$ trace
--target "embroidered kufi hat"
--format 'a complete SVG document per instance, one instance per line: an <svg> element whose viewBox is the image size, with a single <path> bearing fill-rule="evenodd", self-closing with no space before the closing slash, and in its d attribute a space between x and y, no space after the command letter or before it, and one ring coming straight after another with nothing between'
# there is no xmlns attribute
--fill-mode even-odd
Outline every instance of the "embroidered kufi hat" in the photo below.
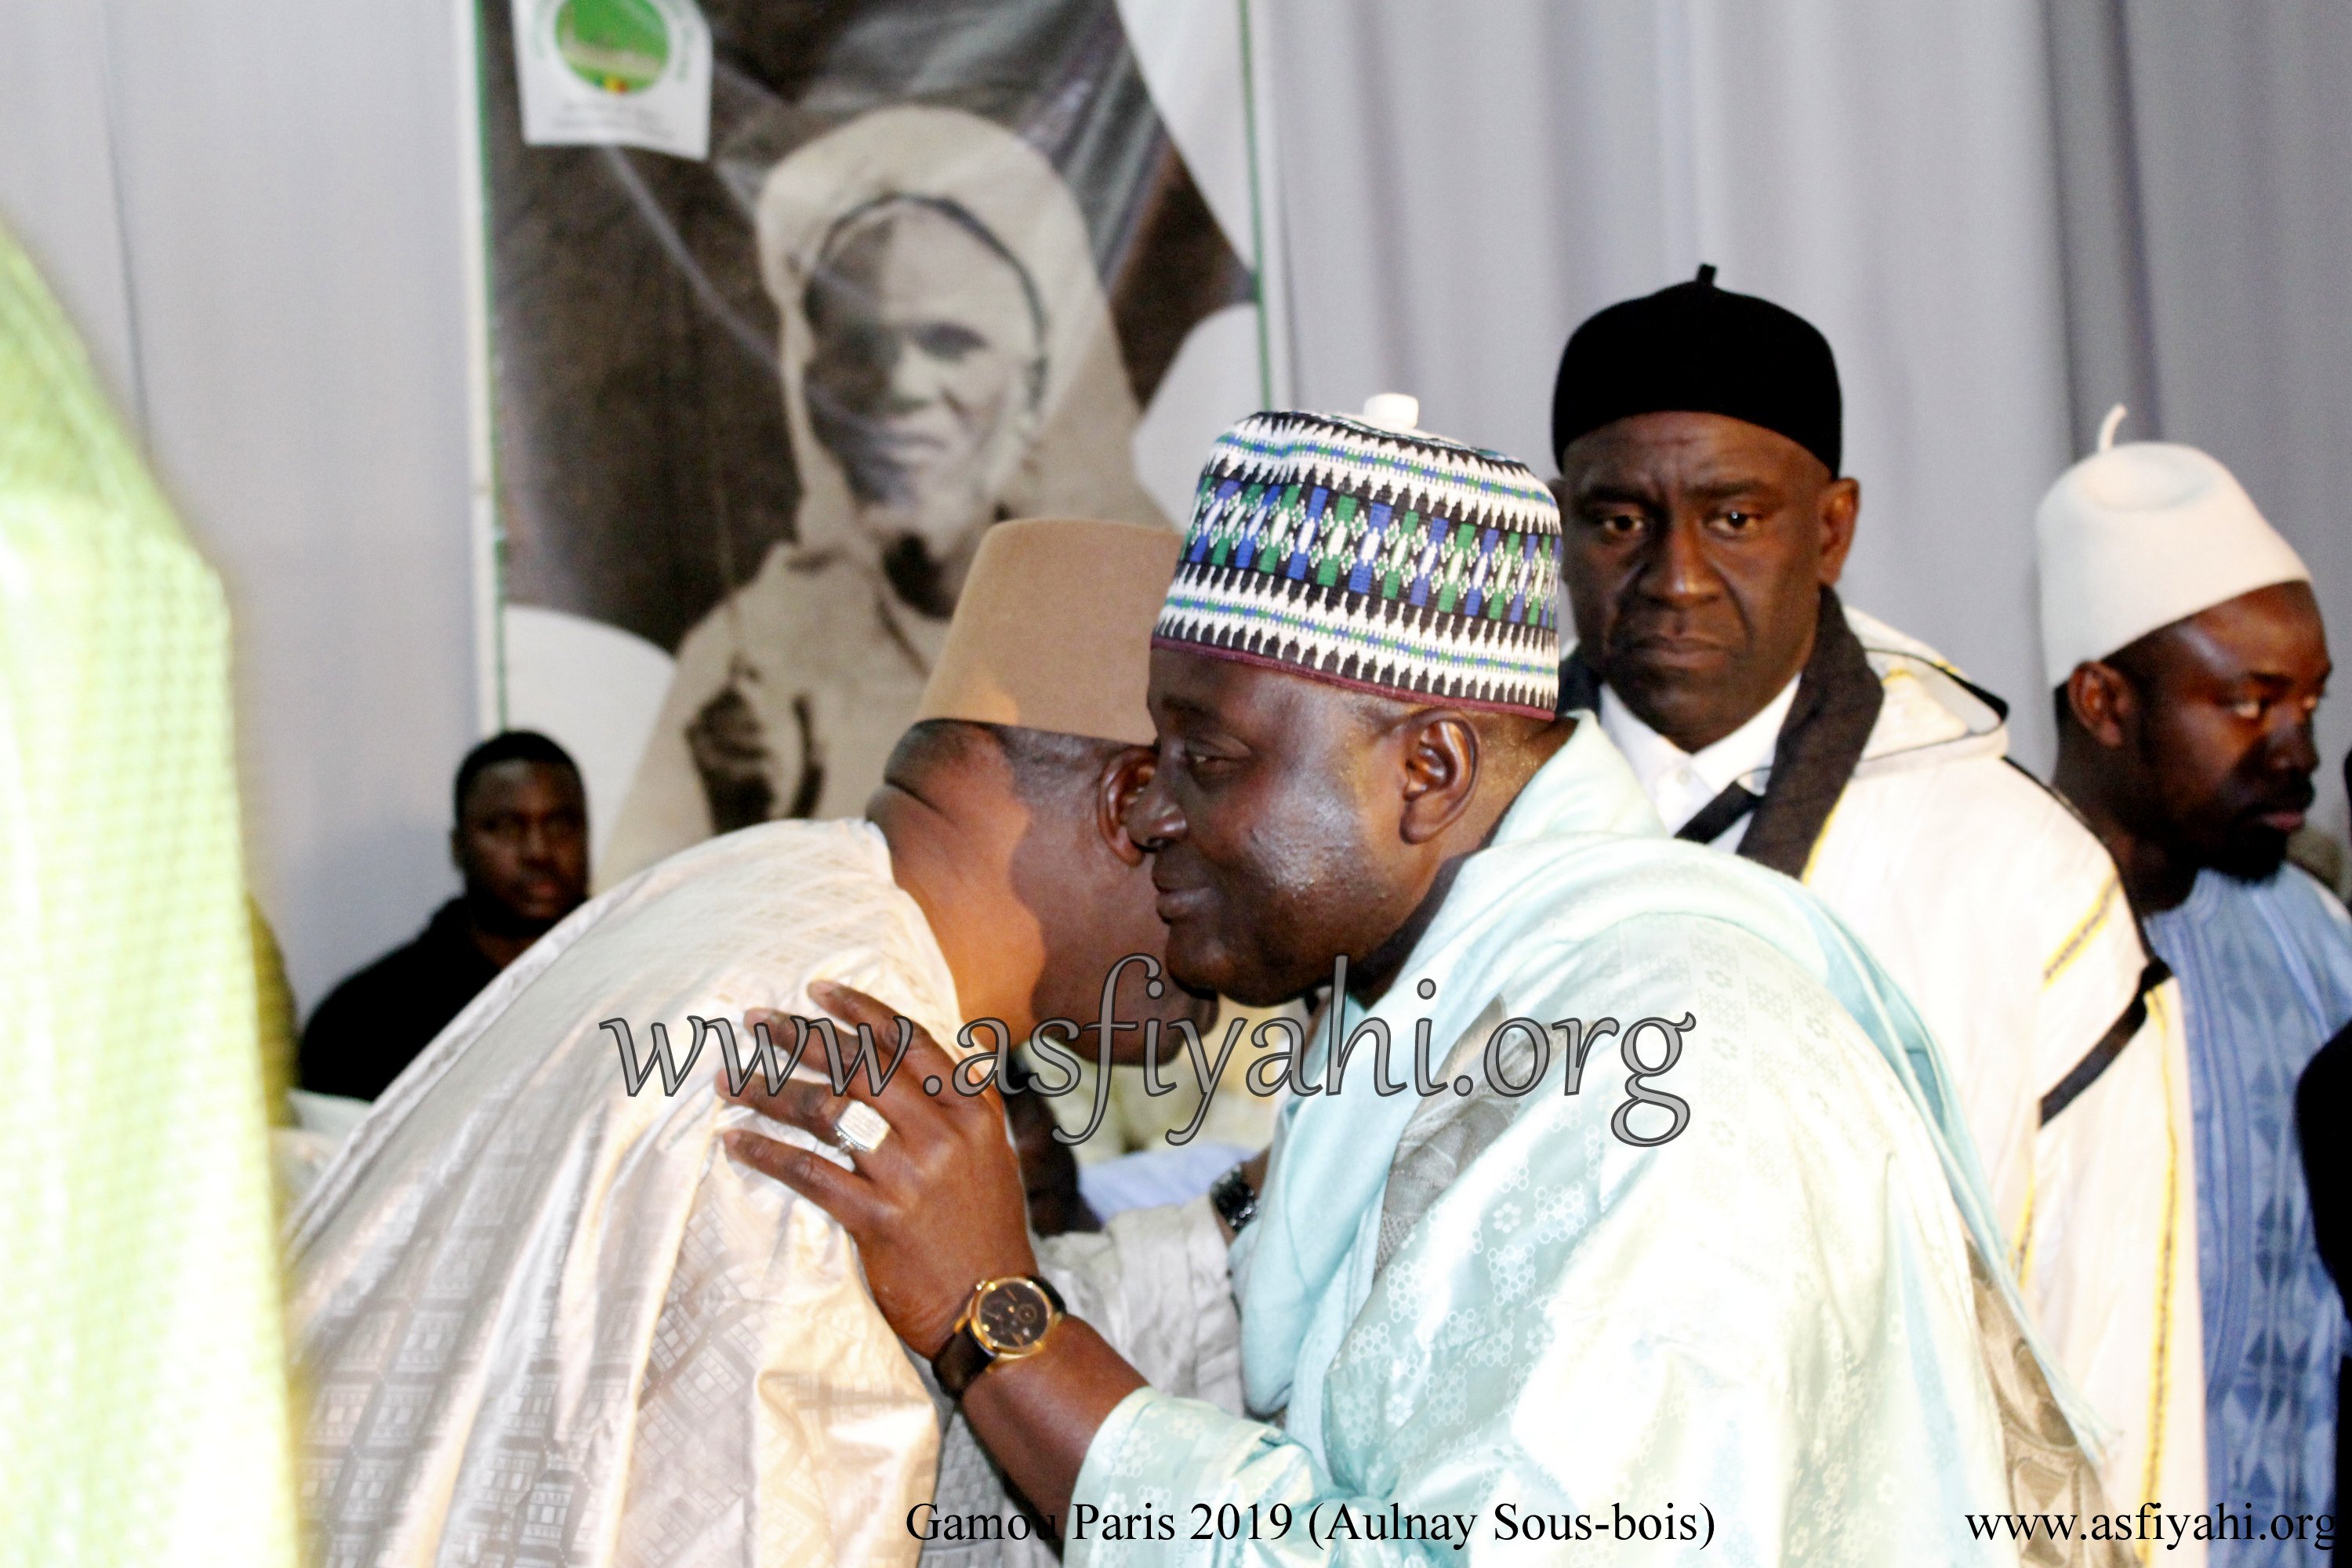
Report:
<svg viewBox="0 0 2352 1568"><path fill-rule="evenodd" d="M1548 717L1555 711L1560 649L1555 588L1561 536L1557 506L1545 486L1519 461L1412 429L1411 399L1389 394L1364 417L1276 411L1248 416L1218 438L1202 476L1181 555L1153 633L1153 646L1281 668L1329 683L1404 699Z"/></svg>

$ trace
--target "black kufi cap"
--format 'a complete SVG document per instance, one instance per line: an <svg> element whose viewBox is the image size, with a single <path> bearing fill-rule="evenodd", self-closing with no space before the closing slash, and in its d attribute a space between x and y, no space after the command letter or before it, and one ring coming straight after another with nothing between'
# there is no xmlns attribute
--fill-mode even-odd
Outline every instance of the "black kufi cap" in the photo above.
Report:
<svg viewBox="0 0 2352 1568"><path fill-rule="evenodd" d="M1714 266L1704 265L1696 279L1605 308L1586 321L1570 338L1561 358L1553 399L1553 449L1556 458L1574 439L1619 419L1649 413L1692 412L1727 416L1772 430L1811 451L1837 475L1842 458L1842 395L1833 354L1824 335L1801 317L1766 300L1716 288Z"/></svg>

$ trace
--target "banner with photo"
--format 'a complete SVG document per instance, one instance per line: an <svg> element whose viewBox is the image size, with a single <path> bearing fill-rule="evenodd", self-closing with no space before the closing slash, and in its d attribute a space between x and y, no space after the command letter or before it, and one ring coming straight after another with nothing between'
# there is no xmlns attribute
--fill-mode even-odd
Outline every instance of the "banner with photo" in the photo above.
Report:
<svg viewBox="0 0 2352 1568"><path fill-rule="evenodd" d="M1083 515L1181 525L1209 439L1234 416L1280 399L1285 379L1272 245L1265 105L1255 98L1247 0L476 0L487 354L485 430L498 581L488 639L499 722L545 730L575 752L587 773L600 887L712 834L769 818L857 814L915 704L982 532L1018 515Z"/></svg>

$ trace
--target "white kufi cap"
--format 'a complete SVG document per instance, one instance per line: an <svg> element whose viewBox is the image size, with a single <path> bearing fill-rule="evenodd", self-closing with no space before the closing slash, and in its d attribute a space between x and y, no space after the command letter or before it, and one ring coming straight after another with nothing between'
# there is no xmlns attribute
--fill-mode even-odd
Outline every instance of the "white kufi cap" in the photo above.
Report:
<svg viewBox="0 0 2352 1568"><path fill-rule="evenodd" d="M2104 658L2148 633L2258 588L2310 578L2298 554L2263 517L2236 479L2217 459L2192 447L2154 441L2109 446L2120 407L2102 430L2101 449L2062 474L2041 503L2036 519L2042 639L2049 688L2062 685L2079 664Z"/></svg>

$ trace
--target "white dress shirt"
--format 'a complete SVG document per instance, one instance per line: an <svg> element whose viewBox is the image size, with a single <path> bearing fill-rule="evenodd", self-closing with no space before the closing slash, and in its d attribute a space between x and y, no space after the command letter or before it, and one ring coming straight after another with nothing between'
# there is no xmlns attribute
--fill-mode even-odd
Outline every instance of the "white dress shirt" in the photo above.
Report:
<svg viewBox="0 0 2352 1568"><path fill-rule="evenodd" d="M1730 734L1694 753L1686 752L1636 717L1611 688L1602 688L1599 718L1604 732L1627 758L1641 786L1670 832L1677 832L1734 781L1761 795L1768 779L1780 732L1792 705L1799 678L1792 678L1772 700ZM1753 813L1742 817L1712 842L1719 848L1737 850Z"/></svg>

